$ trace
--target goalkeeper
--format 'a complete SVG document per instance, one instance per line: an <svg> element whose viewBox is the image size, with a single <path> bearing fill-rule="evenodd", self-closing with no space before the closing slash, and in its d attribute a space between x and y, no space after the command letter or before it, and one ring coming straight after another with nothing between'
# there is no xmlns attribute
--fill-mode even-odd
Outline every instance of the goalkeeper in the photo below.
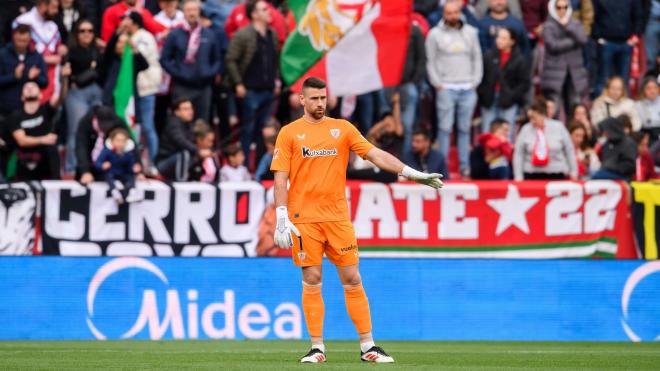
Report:
<svg viewBox="0 0 660 371"><path fill-rule="evenodd" d="M274 238L276 244L283 249L292 248L292 257L295 265L302 267L303 285L302 306L312 344L311 350L299 361L313 363L326 362L323 338L324 304L321 292L322 282L322 261L323 253L336 266L344 291L347 311L359 334L362 361L382 363L395 362L392 358L373 342L369 304L358 268L358 253L357 242L349 214L345 191L347 165L350 151L373 163L380 168L437 189L442 187L441 175L423 173L406 166L398 159L368 142L350 122L325 117L327 93L325 81L312 77L304 81L299 99L304 109L304 116L282 128L277 138L271 168L274 173L274 191L277 223ZM287 181L291 182L287 191Z"/></svg>

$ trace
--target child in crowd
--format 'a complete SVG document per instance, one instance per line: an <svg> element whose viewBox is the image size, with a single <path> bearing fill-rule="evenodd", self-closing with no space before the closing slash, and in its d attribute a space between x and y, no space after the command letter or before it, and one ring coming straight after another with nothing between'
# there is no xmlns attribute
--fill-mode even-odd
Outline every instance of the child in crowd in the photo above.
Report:
<svg viewBox="0 0 660 371"><path fill-rule="evenodd" d="M239 143L233 143L226 146L224 150L224 154L227 160L227 164L223 165L220 171L220 178L222 182L241 181L248 181L252 179L247 168L243 164L245 161L245 155Z"/></svg>
<svg viewBox="0 0 660 371"><path fill-rule="evenodd" d="M636 161L636 170L634 180L639 181L647 181L651 179L657 179L658 176L655 170L654 161L653 157L649 149L649 142L650 136L648 132L637 132L632 134L632 137L637 144L638 155Z"/></svg>
<svg viewBox="0 0 660 371"><path fill-rule="evenodd" d="M217 183L220 174L219 167L215 155L204 158L197 156L193 159L193 163L190 169L189 179L209 183ZM207 149L212 151L215 143L215 134L209 125L204 120L200 119L194 123L193 131L196 145L199 150Z"/></svg>
<svg viewBox="0 0 660 371"><path fill-rule="evenodd" d="M489 179L510 179L511 174L510 167L512 155L512 148L511 144L508 140L509 136L510 125L507 121L500 119L495 119L491 124L490 132L479 136L478 140L484 151L484 161L488 164L489 174Z"/></svg>
<svg viewBox="0 0 660 371"><path fill-rule="evenodd" d="M98 157L95 165L97 169L103 176L105 180L108 184L110 193L119 205L124 202L132 202L139 201L140 197L138 191L134 188L136 174L139 170L134 152L135 145L129 137L128 131L124 128L116 128L110 132L104 147Z"/></svg>

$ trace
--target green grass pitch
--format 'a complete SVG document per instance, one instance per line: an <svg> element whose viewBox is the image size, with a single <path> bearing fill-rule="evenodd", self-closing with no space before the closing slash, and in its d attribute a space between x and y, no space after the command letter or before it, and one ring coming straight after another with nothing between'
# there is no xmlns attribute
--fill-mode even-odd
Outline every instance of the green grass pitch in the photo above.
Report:
<svg viewBox="0 0 660 371"><path fill-rule="evenodd" d="M360 362L357 341L326 342L328 363L322 365L298 364L298 360L308 349L308 343L303 341L169 341L161 342L139 341L0 341L0 370L105 370L112 369L135 370L261 370L272 371L309 369L316 367L325 370L367 370L373 367L395 370L577 370L660 370L660 343L556 342L408 342L386 341L378 343L395 358L396 363L379 365Z"/></svg>

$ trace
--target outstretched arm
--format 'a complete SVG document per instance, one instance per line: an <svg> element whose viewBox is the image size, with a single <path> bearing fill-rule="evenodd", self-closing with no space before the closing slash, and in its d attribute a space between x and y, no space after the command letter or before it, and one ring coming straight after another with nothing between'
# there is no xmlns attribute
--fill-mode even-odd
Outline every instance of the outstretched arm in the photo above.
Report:
<svg viewBox="0 0 660 371"><path fill-rule="evenodd" d="M374 147L368 151L365 158L381 169L392 173L399 174L409 179L421 184L424 184L436 189L440 188L444 185L440 179L443 175L435 173L429 174L418 171L407 166L394 156L378 148Z"/></svg>

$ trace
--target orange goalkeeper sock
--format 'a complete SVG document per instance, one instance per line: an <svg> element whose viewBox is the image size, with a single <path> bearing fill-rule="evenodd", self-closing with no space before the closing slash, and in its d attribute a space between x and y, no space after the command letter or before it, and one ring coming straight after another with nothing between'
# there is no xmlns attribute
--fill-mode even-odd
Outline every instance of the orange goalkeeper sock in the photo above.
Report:
<svg viewBox="0 0 660 371"><path fill-rule="evenodd" d="M322 337L324 316L324 304L321 292L322 284L314 285L309 285L303 282L302 305L308 331L311 337Z"/></svg>
<svg viewBox="0 0 660 371"><path fill-rule="evenodd" d="M369 303L364 289L362 284L355 286L344 286L346 305L349 316L353 322L359 334L367 333L372 331Z"/></svg>

